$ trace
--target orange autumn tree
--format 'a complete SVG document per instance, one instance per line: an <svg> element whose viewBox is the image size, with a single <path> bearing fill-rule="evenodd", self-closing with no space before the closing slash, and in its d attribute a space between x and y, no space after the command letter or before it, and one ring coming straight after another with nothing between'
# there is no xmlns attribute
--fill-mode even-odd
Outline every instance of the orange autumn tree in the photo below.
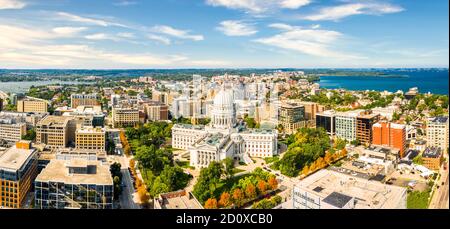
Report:
<svg viewBox="0 0 450 229"><path fill-rule="evenodd" d="M255 198L256 196L256 189L254 185L252 184L248 184L245 190L245 194L247 197L248 198Z"/></svg>
<svg viewBox="0 0 450 229"><path fill-rule="evenodd" d="M268 179L268 183L271 189L272 190L276 190L278 187L278 182L274 176L272 176Z"/></svg>
<svg viewBox="0 0 450 229"><path fill-rule="evenodd" d="M301 174L306 175L309 173L309 167L306 165L305 165L302 170L301 173Z"/></svg>
<svg viewBox="0 0 450 229"><path fill-rule="evenodd" d="M240 207L244 198L244 195L242 191L238 188L233 191L233 200L235 205L239 207Z"/></svg>
<svg viewBox="0 0 450 229"><path fill-rule="evenodd" d="M265 192L267 189L267 183L263 180L259 180L257 186L260 193L265 193Z"/></svg>
<svg viewBox="0 0 450 229"><path fill-rule="evenodd" d="M223 192L221 195L220 199L218 203L220 207L228 207L231 203L231 195L227 192Z"/></svg>
<svg viewBox="0 0 450 229"><path fill-rule="evenodd" d="M216 209L218 208L218 204L216 199L214 198L209 198L205 203L204 207L206 208L204 209Z"/></svg>
<svg viewBox="0 0 450 229"><path fill-rule="evenodd" d="M330 152L326 152L325 157L324 155L324 159L327 164L331 164L333 161L332 154Z"/></svg>
<svg viewBox="0 0 450 229"><path fill-rule="evenodd" d="M146 186L141 185L140 187L139 185L138 192L139 200L140 200L142 204L147 204L149 200L149 196L145 187Z"/></svg>

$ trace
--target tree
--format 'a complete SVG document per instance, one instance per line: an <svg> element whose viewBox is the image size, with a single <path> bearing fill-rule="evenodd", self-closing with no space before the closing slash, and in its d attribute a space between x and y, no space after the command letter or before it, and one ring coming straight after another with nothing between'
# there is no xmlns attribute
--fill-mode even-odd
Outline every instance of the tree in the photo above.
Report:
<svg viewBox="0 0 450 229"><path fill-rule="evenodd" d="M242 191L240 191L242 190L238 188L233 191L233 200L234 204L238 207L240 207L244 198L244 195Z"/></svg>
<svg viewBox="0 0 450 229"><path fill-rule="evenodd" d="M301 174L306 175L310 174L309 173L309 167L306 165L305 165L302 170Z"/></svg>
<svg viewBox="0 0 450 229"><path fill-rule="evenodd" d="M259 180L257 185L258 189L261 194L265 193L265 192L267 189L267 183L263 180Z"/></svg>
<svg viewBox="0 0 450 229"><path fill-rule="evenodd" d="M218 208L218 204L216 199L214 198L209 198L205 203L204 207L206 208L204 209L216 209Z"/></svg>
<svg viewBox="0 0 450 229"><path fill-rule="evenodd" d="M333 162L332 158L332 154L330 152L326 152L324 159L325 163L329 165L330 164Z"/></svg>
<svg viewBox="0 0 450 229"><path fill-rule="evenodd" d="M245 190L245 194L247 197L248 198L255 198L256 196L256 189L254 185L252 184L250 184L246 186Z"/></svg>
<svg viewBox="0 0 450 229"><path fill-rule="evenodd" d="M220 197L220 199L218 203L220 207L228 207L231 203L230 197L231 199L231 197L229 193L227 192L223 192Z"/></svg>
<svg viewBox="0 0 450 229"><path fill-rule="evenodd" d="M271 176L268 181L269 187L270 185L271 190L276 190L278 187L278 182L274 176Z"/></svg>
<svg viewBox="0 0 450 229"><path fill-rule="evenodd" d="M200 176L198 178L197 182L194 186L193 193L201 203L212 197L214 192L216 189L217 185L220 181L221 176L223 172L223 167L221 163L215 162L211 162L209 166L207 168L203 168L200 172Z"/></svg>
<svg viewBox="0 0 450 229"><path fill-rule="evenodd" d="M36 133L35 129L31 129L27 131L26 134L27 135L22 136L22 139L25 140L34 141L36 137Z"/></svg>
<svg viewBox="0 0 450 229"><path fill-rule="evenodd" d="M138 189L138 194L140 202L145 205L146 204L147 204L149 200L149 196L145 187L144 186L140 186Z"/></svg>
<svg viewBox="0 0 450 229"><path fill-rule="evenodd" d="M231 179L229 178L233 177L234 173L234 160L232 158L228 157L223 160L224 168L224 172L227 177L227 179Z"/></svg>
<svg viewBox="0 0 450 229"><path fill-rule="evenodd" d="M121 164L117 162L113 163L110 167L110 171L112 175L112 177L116 177L116 176L120 178L121 180L122 176L121 169Z"/></svg>

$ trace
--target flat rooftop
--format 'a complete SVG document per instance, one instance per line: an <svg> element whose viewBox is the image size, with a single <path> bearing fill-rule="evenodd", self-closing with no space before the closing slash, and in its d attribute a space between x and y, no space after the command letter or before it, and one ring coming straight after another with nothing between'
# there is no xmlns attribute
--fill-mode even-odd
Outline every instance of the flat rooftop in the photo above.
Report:
<svg viewBox="0 0 450 229"><path fill-rule="evenodd" d="M72 117L62 116L57 116L49 115L47 116L38 122L38 125L55 126L55 127L60 126L62 127L66 125L68 121L72 119Z"/></svg>
<svg viewBox="0 0 450 229"><path fill-rule="evenodd" d="M422 157L427 158L439 158L441 155L441 148L437 147L427 147L424 152L423 151Z"/></svg>
<svg viewBox="0 0 450 229"><path fill-rule="evenodd" d="M0 169L19 170L25 163L29 158L33 156L35 149L18 149L14 146L10 148L5 150L4 152L0 152Z"/></svg>
<svg viewBox="0 0 450 229"><path fill-rule="evenodd" d="M63 160L54 159L50 161L48 165L43 169L41 173L37 176L36 181L47 182L51 181L54 182L60 182L68 184L87 184L108 185L113 185L113 180L109 169L109 165L103 163L99 161L90 161L78 159L74 160L70 162ZM68 166L88 166L95 167L95 173L85 174L81 174L77 173L73 174L69 174L68 170Z"/></svg>
<svg viewBox="0 0 450 229"><path fill-rule="evenodd" d="M182 195L184 196L180 196L169 198L162 198L162 203L161 205L162 209L202 209L203 207L194 199L189 199L187 195Z"/></svg>
<svg viewBox="0 0 450 229"><path fill-rule="evenodd" d="M437 116L439 117L434 117L429 119L430 122L438 123L442 123L443 124L447 122L448 118L449 117L443 116Z"/></svg>
<svg viewBox="0 0 450 229"><path fill-rule="evenodd" d="M401 187L383 184L379 182L356 177L334 171L323 169L300 181L296 186L297 187L319 196L324 200L328 198L330 202L337 200L342 200L343 203L347 197L343 197L341 196L355 197L355 208L360 209L379 209L383 208L392 209L397 208L406 195L406 189Z"/></svg>
<svg viewBox="0 0 450 229"><path fill-rule="evenodd" d="M87 134L94 134L92 133L105 134L106 132L107 131L103 128L86 127L79 129L76 130L76 133Z"/></svg>

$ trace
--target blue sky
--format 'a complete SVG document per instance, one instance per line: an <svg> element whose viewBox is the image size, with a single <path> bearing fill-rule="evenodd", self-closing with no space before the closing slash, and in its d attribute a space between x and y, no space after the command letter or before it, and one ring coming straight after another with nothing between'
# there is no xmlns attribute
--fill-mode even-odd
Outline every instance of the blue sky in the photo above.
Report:
<svg viewBox="0 0 450 229"><path fill-rule="evenodd" d="M449 59L449 17L447 0L257 0L41 0L0 0L0 68L86 68L90 69L145 68L275 68L287 67L304 68L329 67L333 68L362 67L448 67Z"/></svg>

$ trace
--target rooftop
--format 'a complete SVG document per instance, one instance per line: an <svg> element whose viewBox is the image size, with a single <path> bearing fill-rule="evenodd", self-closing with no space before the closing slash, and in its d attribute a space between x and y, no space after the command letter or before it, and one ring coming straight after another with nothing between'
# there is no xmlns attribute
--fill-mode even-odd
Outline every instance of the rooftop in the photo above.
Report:
<svg viewBox="0 0 450 229"><path fill-rule="evenodd" d="M441 155L441 148L439 147L427 147L424 152L423 151L422 157L429 158L439 158Z"/></svg>
<svg viewBox="0 0 450 229"><path fill-rule="evenodd" d="M445 123L448 121L448 117L444 116L437 116L439 117L434 117L429 119L429 122L444 124Z"/></svg>
<svg viewBox="0 0 450 229"><path fill-rule="evenodd" d="M354 176L352 176L334 171L323 169L313 174L297 183L296 187L315 194L321 197L323 201L327 200L329 204L336 206L342 205L348 202L349 197L354 197L356 201L355 206L356 209L378 209L382 208L393 209L398 207L406 194L406 189L401 187L396 186L386 185L376 181L368 180Z"/></svg>
<svg viewBox="0 0 450 229"><path fill-rule="evenodd" d="M62 116L57 116L49 115L47 116L38 122L38 125L53 126L66 126L68 121L72 119L72 117Z"/></svg>
<svg viewBox="0 0 450 229"><path fill-rule="evenodd" d="M19 170L24 164L28 159L34 155L35 149L19 149L15 147L17 146L14 146L1 153L0 151L0 168L3 169Z"/></svg>
<svg viewBox="0 0 450 229"><path fill-rule="evenodd" d="M85 134L90 133L99 133L99 134L103 133L103 134L105 133L105 129L104 128L92 127L84 127L80 129L77 129L76 132L77 133Z"/></svg>
<svg viewBox="0 0 450 229"><path fill-rule="evenodd" d="M89 161L81 159L72 160L69 164L67 161L63 160L54 159L43 169L41 173L37 176L36 181L46 182L50 181L74 184L86 184L109 185L113 185L113 180L108 165L104 164L100 161ZM94 173L90 173L86 174L75 173L69 174L68 167L75 167L96 167Z"/></svg>

